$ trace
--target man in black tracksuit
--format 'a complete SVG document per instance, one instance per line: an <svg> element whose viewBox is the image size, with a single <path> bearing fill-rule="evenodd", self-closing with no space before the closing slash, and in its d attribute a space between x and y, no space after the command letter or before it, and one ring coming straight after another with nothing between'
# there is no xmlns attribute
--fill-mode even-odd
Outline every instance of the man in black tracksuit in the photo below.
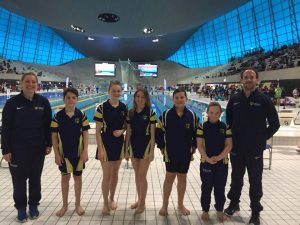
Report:
<svg viewBox="0 0 300 225"><path fill-rule="evenodd" d="M250 189L249 193L250 197L250 205L252 212L251 218L249 222L251 224L260 224L259 214L263 209L260 200L263 194L262 191L263 154L266 145L266 141L274 135L280 126L277 112L270 98L257 90L256 86L258 79L258 72L254 69L250 68L243 71L241 75L241 82L243 85L243 91L231 97L227 105L226 114L227 123L232 129L233 146L230 157L232 167L231 182L231 187L227 197L231 200L229 207L223 212L229 216L233 215L235 211L239 211L239 201L243 184L243 178L246 167L249 177Z"/></svg>
<svg viewBox="0 0 300 225"><path fill-rule="evenodd" d="M18 220L24 223L27 219L26 209L27 205L27 184L26 180L29 179L29 197L28 202L30 211L29 212L30 218L36 218L39 214L37 207L41 198L41 175L43 167L45 155L51 151L51 139L50 126L52 114L49 102L45 97L34 93L37 86L37 76L31 72L23 75L21 80L22 92L8 100L4 107L2 115L2 130L1 145L3 158L8 161L14 189L13 195L15 206L18 210Z"/></svg>

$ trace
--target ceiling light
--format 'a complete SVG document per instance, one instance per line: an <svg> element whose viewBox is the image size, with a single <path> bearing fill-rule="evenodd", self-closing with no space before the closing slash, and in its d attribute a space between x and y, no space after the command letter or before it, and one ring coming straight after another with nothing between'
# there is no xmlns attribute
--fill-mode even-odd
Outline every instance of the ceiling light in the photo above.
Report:
<svg viewBox="0 0 300 225"><path fill-rule="evenodd" d="M87 39L90 41L94 41L95 39L94 38L89 36Z"/></svg>
<svg viewBox="0 0 300 225"><path fill-rule="evenodd" d="M117 15L112 13L102 13L98 15L98 19L103 22L112 23L118 22L120 19L121 18Z"/></svg>
<svg viewBox="0 0 300 225"><path fill-rule="evenodd" d="M159 39L157 38L155 39L153 39L152 42L159 42Z"/></svg>
<svg viewBox="0 0 300 225"><path fill-rule="evenodd" d="M153 33L154 29L150 27L145 27L143 30L144 35L145 34L149 34Z"/></svg>
<svg viewBox="0 0 300 225"><path fill-rule="evenodd" d="M82 32L82 33L86 31L82 28L78 26L74 25L70 25L70 26L73 30L78 32Z"/></svg>
<svg viewBox="0 0 300 225"><path fill-rule="evenodd" d="M121 37L114 36L113 39L119 39Z"/></svg>

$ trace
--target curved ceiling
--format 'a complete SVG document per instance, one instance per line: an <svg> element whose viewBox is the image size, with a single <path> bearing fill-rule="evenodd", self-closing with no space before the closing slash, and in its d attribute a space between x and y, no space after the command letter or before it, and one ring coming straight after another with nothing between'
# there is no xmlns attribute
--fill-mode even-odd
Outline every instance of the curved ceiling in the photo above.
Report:
<svg viewBox="0 0 300 225"><path fill-rule="evenodd" d="M229 0L225 1L217 0L110 0L53 0L49 1L29 0L2 0L0 3L1 6L17 14L33 20L53 28L57 32L70 44L85 55L101 60L127 60L127 58L133 61L153 61L163 59L174 53L184 42L198 27L208 21L224 14L229 11L246 3L249 0ZM102 13L113 13L119 16L120 20L115 23L106 23L99 20L98 15ZM78 26L84 29L85 33L80 33L72 30L70 26L72 24ZM154 29L153 33L144 35L143 30L146 26ZM94 41L87 41L88 36L94 37ZM159 38L158 43L151 40Z"/></svg>

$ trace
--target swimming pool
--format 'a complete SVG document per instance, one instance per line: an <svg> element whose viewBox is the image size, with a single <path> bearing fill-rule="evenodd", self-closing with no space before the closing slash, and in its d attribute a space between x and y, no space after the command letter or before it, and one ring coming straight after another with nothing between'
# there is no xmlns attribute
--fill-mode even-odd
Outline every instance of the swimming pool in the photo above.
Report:
<svg viewBox="0 0 300 225"><path fill-rule="evenodd" d="M42 93L38 93L44 96L49 99L49 101L58 99L62 99L63 93L61 92L46 92ZM1 95L0 98L0 108L1 110L4 106L7 100L14 96L15 95Z"/></svg>
<svg viewBox="0 0 300 225"><path fill-rule="evenodd" d="M93 118L95 111L97 105L102 102L107 100L109 96L106 94L93 94L89 95L80 96L77 105L77 107L86 113L89 121L93 123ZM154 95L150 96L152 107L156 113L158 119L162 112L168 109L173 107L173 101L171 96L165 95ZM64 107L64 103L62 99L62 92L48 92L46 93L42 93L42 95L48 98L50 102L52 109L53 114L60 109ZM188 100L187 107L196 113L199 116L201 124L203 121L203 113L207 109L207 104L192 100ZM128 109L132 108L133 95L129 94L124 94L120 100L126 104ZM5 103L10 97L8 96L0 96L0 109L2 109ZM221 119L221 120L225 122L225 113L223 113Z"/></svg>

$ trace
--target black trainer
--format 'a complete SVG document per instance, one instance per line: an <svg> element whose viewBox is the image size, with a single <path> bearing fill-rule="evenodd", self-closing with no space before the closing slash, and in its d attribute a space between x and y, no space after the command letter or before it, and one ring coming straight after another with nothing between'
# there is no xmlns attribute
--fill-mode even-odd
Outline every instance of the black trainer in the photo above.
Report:
<svg viewBox="0 0 300 225"><path fill-rule="evenodd" d="M228 207L224 210L224 213L225 215L230 217L231 216L236 212L241 210L240 209L238 202L237 204L234 204L230 203Z"/></svg>
<svg viewBox="0 0 300 225"><path fill-rule="evenodd" d="M253 213L252 212L251 217L249 221L249 225L260 225L260 217L259 213Z"/></svg>

